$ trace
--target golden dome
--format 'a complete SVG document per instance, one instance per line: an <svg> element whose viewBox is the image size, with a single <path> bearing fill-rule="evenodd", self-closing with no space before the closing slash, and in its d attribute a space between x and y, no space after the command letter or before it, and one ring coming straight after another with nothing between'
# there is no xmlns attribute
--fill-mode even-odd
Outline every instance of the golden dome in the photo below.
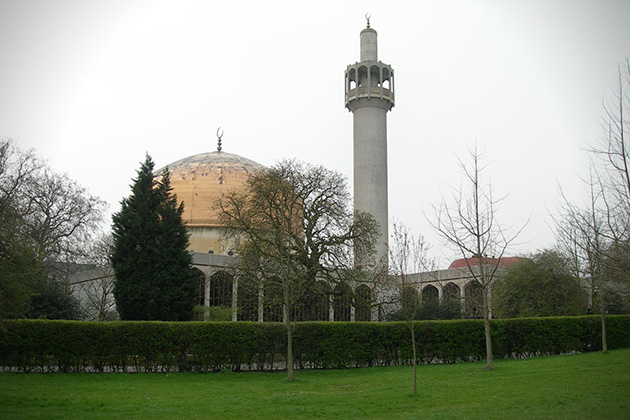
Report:
<svg viewBox="0 0 630 420"><path fill-rule="evenodd" d="M217 211L213 209L215 201L228 191L238 188L244 184L250 174L264 167L258 163L237 155L219 151L190 156L167 165L171 175L172 192L177 195L178 201L184 203L183 219L189 227L220 227Z"/></svg>

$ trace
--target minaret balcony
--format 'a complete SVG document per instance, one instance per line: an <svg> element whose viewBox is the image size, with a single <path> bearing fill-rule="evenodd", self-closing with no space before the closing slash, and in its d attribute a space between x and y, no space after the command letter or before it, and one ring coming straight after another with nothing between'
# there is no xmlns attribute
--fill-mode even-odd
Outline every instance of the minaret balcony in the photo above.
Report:
<svg viewBox="0 0 630 420"><path fill-rule="evenodd" d="M390 101L393 106L394 101L394 97L393 92L386 88L381 87L363 86L353 89L349 90L346 94L346 107L351 101L363 98L372 98L385 100Z"/></svg>
<svg viewBox="0 0 630 420"><path fill-rule="evenodd" d="M346 107L350 108L349 103L361 99L379 99L388 102L387 109L394 107L394 74L393 70L390 66L379 61L364 61L348 66L345 73L345 101Z"/></svg>

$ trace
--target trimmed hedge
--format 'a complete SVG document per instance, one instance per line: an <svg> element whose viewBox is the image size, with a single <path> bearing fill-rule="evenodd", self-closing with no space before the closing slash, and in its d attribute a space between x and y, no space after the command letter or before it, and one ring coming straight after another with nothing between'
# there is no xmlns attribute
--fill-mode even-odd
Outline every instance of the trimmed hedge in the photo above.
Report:
<svg viewBox="0 0 630 420"><path fill-rule="evenodd" d="M285 368L286 332L282 323L224 322L88 322L32 320L8 320L0 322L0 365L6 370L56 372L100 372L217 371L222 369L239 370L273 370ZM408 364L412 358L409 329L405 322L308 322L295 324L294 349L296 368L338 368ZM491 321L495 358L514 358L601 350L600 321L598 316L581 317L527 318ZM450 363L485 359L483 320L456 320L452 321L420 321L415 323L419 363ZM630 347L630 315L607 315L608 345L610 349Z"/></svg>

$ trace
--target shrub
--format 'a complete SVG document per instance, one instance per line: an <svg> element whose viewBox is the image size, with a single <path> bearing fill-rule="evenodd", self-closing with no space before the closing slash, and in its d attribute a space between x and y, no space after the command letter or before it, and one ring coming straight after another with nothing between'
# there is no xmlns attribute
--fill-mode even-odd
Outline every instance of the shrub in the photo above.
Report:
<svg viewBox="0 0 630 420"><path fill-rule="evenodd" d="M36 320L8 320L0 322L0 367L19 371L74 372L136 371L140 372L181 371L211 372L223 369L238 370L272 370L285 368L286 334L282 323L228 322L173 322L125 321L101 323L95 322ZM294 339L295 365L299 368L338 368L408 364L412 359L409 328L405 322L305 322L295 324ZM596 316L494 320L491 324L495 358L515 358L601 350L600 319ZM417 321L416 328L419 363L441 362L446 363L480 360L485 357L483 320L451 320L447 321ZM630 347L630 315L612 315L607 317L608 347L613 348Z"/></svg>

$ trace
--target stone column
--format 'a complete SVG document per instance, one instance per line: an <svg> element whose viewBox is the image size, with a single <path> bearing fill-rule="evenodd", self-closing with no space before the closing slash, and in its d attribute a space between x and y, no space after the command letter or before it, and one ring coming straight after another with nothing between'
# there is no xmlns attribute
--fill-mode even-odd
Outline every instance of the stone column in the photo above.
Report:
<svg viewBox="0 0 630 420"><path fill-rule="evenodd" d="M234 277L233 280L233 286L232 307L232 321L237 321L238 313L238 277Z"/></svg>
<svg viewBox="0 0 630 420"><path fill-rule="evenodd" d="M264 285L261 283L259 287L258 298L258 322L264 322Z"/></svg>
<svg viewBox="0 0 630 420"><path fill-rule="evenodd" d="M204 304L205 308L209 308L210 304L210 275L205 273L204 274L205 278L204 297ZM209 312L204 310L204 320L207 321L209 320Z"/></svg>

